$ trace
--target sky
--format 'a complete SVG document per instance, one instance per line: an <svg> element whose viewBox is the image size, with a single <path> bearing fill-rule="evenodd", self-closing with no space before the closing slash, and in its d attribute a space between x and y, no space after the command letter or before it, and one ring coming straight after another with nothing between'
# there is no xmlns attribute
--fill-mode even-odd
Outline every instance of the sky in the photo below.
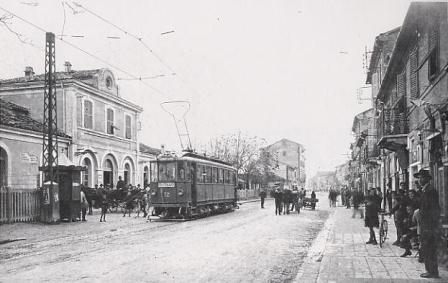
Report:
<svg viewBox="0 0 448 283"><path fill-rule="evenodd" d="M7 19L8 27L0 24L0 79L22 76L25 66L32 66L36 73L44 73L45 31L50 31L66 41L56 41L56 70L63 70L64 61L70 61L74 70L110 68L119 80L120 93L122 97L144 108L141 118L142 128L139 134L143 143L157 148L163 143L168 149L180 149L174 122L161 106L162 102L174 100L188 100L191 107L186 116L191 139L198 148L214 137L238 132L266 139L268 144L284 138L299 142L305 146L307 175L312 177L317 171L330 170L348 160L349 147L354 138L351 129L354 115L369 108L371 102L357 99L357 89L365 87L366 73L363 60L366 48L371 51L376 35L401 26L410 2L405 0L328 0L324 1L260 0L243 1L229 0L183 0L149 1L145 0L47 1L32 0L12 1L0 0L0 17L11 15L5 9L16 15ZM143 81L128 79L140 77L154 77ZM363 96L368 98L368 90L364 89Z"/></svg>

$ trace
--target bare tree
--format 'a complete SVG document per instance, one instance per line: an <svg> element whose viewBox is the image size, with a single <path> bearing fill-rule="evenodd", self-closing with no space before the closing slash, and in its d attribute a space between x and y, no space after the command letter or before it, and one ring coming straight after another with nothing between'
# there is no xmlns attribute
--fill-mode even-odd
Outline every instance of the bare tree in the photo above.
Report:
<svg viewBox="0 0 448 283"><path fill-rule="evenodd" d="M224 161L231 163L237 170L237 175L244 174L246 178L246 183L249 183L252 177L261 175L263 171L260 165L260 149L266 144L265 140L256 136L249 136L240 132L218 137L211 139L209 143L209 154L212 156Z"/></svg>

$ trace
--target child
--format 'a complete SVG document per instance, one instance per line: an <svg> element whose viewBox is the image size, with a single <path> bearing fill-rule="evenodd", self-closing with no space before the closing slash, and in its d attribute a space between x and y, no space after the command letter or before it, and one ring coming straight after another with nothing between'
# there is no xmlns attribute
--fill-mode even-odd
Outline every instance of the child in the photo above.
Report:
<svg viewBox="0 0 448 283"><path fill-rule="evenodd" d="M106 222L106 215L108 207L107 196L106 191L102 189L100 198L101 204L101 211L100 222Z"/></svg>

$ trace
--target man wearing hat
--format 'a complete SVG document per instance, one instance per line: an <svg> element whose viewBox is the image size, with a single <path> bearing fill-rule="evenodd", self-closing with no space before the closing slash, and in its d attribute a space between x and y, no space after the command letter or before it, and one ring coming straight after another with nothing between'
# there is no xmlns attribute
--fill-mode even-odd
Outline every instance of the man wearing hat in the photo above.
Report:
<svg viewBox="0 0 448 283"><path fill-rule="evenodd" d="M420 212L421 220L421 252L423 255L425 266L427 272L419 275L424 278L438 278L437 247L437 232L440 213L438 192L437 192L430 183L431 177L429 170L422 169L413 176L418 179L423 191L421 198Z"/></svg>

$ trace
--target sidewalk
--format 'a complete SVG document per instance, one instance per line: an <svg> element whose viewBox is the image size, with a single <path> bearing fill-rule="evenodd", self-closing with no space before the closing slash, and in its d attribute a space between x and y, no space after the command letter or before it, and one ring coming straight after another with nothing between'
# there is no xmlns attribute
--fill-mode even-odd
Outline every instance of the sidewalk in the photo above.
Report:
<svg viewBox="0 0 448 283"><path fill-rule="evenodd" d="M418 262L413 249L412 255L405 258L400 257L404 250L391 244L396 240L396 231L392 218L386 217L389 225L388 238L382 248L377 245L365 245L369 237L369 229L364 227L364 220L359 218L359 213L356 219L352 219L352 211L343 207L337 207L327 221L324 228L309 250L307 259L300 269L294 282L412 282L448 282L448 271L443 269L439 266L440 279L426 279L420 278L420 274L425 272L424 264ZM378 239L378 228L375 231Z"/></svg>

